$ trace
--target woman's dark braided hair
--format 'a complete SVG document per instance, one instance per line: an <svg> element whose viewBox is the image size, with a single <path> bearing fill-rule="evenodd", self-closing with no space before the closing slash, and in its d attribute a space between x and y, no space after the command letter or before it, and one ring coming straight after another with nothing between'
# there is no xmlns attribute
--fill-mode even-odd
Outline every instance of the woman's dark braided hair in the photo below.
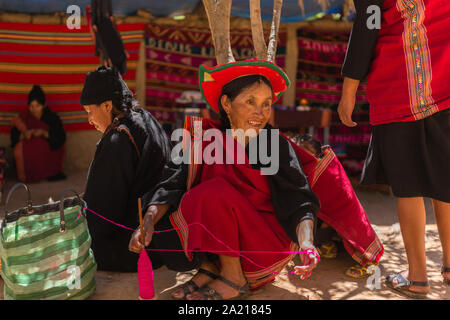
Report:
<svg viewBox="0 0 450 320"><path fill-rule="evenodd" d="M138 106L138 102L137 101L117 70L113 68L108 68L104 67L97 70L103 73L108 84L108 87L112 89L112 96L111 100L114 107L117 111L113 111L113 119L117 116L116 112L123 112L126 116Z"/></svg>
<svg viewBox="0 0 450 320"><path fill-rule="evenodd" d="M224 129L230 129L231 125L227 114L223 108L221 103L221 99L224 94L232 101L243 91L256 83L262 84L263 83L267 85L273 91L271 83L267 78L261 75L249 75L236 78L223 86L221 94L220 94L218 103L220 112L220 120Z"/></svg>

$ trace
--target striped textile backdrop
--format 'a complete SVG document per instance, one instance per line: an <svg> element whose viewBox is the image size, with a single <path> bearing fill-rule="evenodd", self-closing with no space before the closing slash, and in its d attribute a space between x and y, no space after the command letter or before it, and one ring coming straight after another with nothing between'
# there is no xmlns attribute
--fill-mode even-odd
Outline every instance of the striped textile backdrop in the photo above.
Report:
<svg viewBox="0 0 450 320"><path fill-rule="evenodd" d="M216 65L215 56L209 27L175 26L162 26L149 23L147 28L146 37L146 105L148 110L162 123L168 123L173 122L175 118L174 111L175 99L181 96L182 92L189 90L199 91L198 68L201 64L212 66ZM230 32L231 36L231 45L236 60L241 60L253 57L253 47L251 29L240 29L232 28ZM285 67L286 47L286 29L280 27L276 62L280 67ZM269 31L265 30L266 39L269 35Z"/></svg>
<svg viewBox="0 0 450 320"><path fill-rule="evenodd" d="M93 70L98 66L99 58L94 55L94 46L88 26L84 25L78 30L70 30L64 25L43 25L0 22L0 133L8 133L11 127L11 118L20 112L26 111L28 93L34 83L41 85L46 95L49 107L60 116L67 131L82 130L90 130L95 129L88 124L86 114L79 103L79 99L86 73ZM128 71L124 78L131 90L135 88L136 69L140 42L143 38L146 24L117 24L126 48L130 55L127 63Z"/></svg>
<svg viewBox="0 0 450 320"><path fill-rule="evenodd" d="M335 31L331 30L323 31L311 30L307 28L300 28L297 33L299 51L298 60L298 66L296 86L296 96L297 100L306 99L312 105L336 109L340 99L342 91L343 78L341 75L341 70L345 57L350 32ZM357 106L368 105L366 94L366 83L364 80L360 85L358 89L356 101Z"/></svg>

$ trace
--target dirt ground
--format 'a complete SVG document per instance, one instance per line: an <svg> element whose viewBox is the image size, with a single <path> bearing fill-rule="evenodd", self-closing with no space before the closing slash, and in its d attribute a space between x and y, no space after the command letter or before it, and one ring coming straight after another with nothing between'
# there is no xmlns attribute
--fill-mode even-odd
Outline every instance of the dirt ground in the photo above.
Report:
<svg viewBox="0 0 450 320"><path fill-rule="evenodd" d="M340 251L336 259L322 259L318 266L309 279L301 280L294 275L280 275L275 281L256 292L248 299L253 300L331 300L364 299L383 300L404 299L403 297L391 291L382 283L379 289L370 290L367 286L367 279L352 279L344 275L346 269L355 263L345 251ZM385 248L385 253L380 262L382 280L386 274L406 269L406 258L397 219L395 199L391 196L375 192L356 190L359 197L373 226L377 232ZM431 289L430 299L441 299L450 300L450 286L444 285L440 274L441 256L441 248L437 228L431 206L431 202L428 198L426 202L427 216L427 230L426 239L428 264L428 272ZM119 273L98 271L96 276L97 284L96 293L90 298L96 300L117 300L138 299L138 290L137 273ZM68 176L68 180L57 182L42 182L30 185L34 204L41 204L47 202L50 196L56 201L62 191L69 188L81 193L84 189L87 172L82 172ZM176 286L190 279L193 273L179 273L163 268L155 270L155 289L158 299L170 299L170 292ZM18 191L7 206L11 208L17 208L25 204L25 193ZM16 181L8 181L5 188L4 198L0 207L0 218L5 214L4 202L8 191ZM3 299L3 282L0 278L0 299ZM285 271L292 271L293 261Z"/></svg>

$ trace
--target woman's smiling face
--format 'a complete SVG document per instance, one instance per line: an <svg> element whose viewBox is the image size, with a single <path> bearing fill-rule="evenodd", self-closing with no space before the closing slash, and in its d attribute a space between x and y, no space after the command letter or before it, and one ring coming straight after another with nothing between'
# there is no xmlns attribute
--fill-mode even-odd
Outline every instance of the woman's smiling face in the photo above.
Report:
<svg viewBox="0 0 450 320"><path fill-rule="evenodd" d="M268 85L261 81L258 81L241 92L231 101L228 96L224 95L221 98L221 104L224 110L228 115L233 129L241 129L245 132L250 129L254 129L257 135L259 131L265 127L270 118L272 101L273 95L272 90Z"/></svg>

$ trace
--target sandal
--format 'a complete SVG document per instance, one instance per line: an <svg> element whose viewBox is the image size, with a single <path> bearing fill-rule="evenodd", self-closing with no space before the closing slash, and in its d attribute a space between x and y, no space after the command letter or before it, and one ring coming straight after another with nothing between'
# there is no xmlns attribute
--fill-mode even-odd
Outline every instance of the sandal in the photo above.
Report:
<svg viewBox="0 0 450 320"><path fill-rule="evenodd" d="M174 289L174 291L175 291L180 288L183 290L184 294L183 298L176 298L172 296L173 299L178 300L184 300L188 294L190 294L200 289L198 285L191 279L192 280L190 280ZM218 278L219 276L207 270L200 268L194 277L198 274L204 274L214 280Z"/></svg>
<svg viewBox="0 0 450 320"><path fill-rule="evenodd" d="M445 273L450 273L450 267L448 267L442 266L441 271L442 276ZM450 285L450 278L445 278L444 276L443 280L444 284Z"/></svg>
<svg viewBox="0 0 450 320"><path fill-rule="evenodd" d="M392 274L386 277L386 285L391 289L407 297L418 299L423 299L427 298L428 293L415 292L409 289L410 285L425 287L429 286L429 282L420 282L416 281L408 280L399 272L399 273ZM397 285L393 286L393 280L397 278Z"/></svg>
<svg viewBox="0 0 450 320"><path fill-rule="evenodd" d="M359 279L365 278L373 274L374 274L375 270L372 270L372 272L369 272L367 268L373 265L377 265L370 262L369 262L364 266L360 265L360 264L353 266L346 270L345 275L352 278ZM359 274L355 274L356 271Z"/></svg>
<svg viewBox="0 0 450 320"><path fill-rule="evenodd" d="M207 285L204 286L197 291L202 294L203 300L242 300L246 298L251 294L249 289L249 285L248 280L242 287L221 276L218 276L216 280L221 281L239 292L238 296L228 299L224 299L222 295Z"/></svg>
<svg viewBox="0 0 450 320"><path fill-rule="evenodd" d="M318 252L319 252L321 258L332 259L336 258L337 256L337 248L336 244L332 241L331 242L324 244L323 244L318 248Z"/></svg>

